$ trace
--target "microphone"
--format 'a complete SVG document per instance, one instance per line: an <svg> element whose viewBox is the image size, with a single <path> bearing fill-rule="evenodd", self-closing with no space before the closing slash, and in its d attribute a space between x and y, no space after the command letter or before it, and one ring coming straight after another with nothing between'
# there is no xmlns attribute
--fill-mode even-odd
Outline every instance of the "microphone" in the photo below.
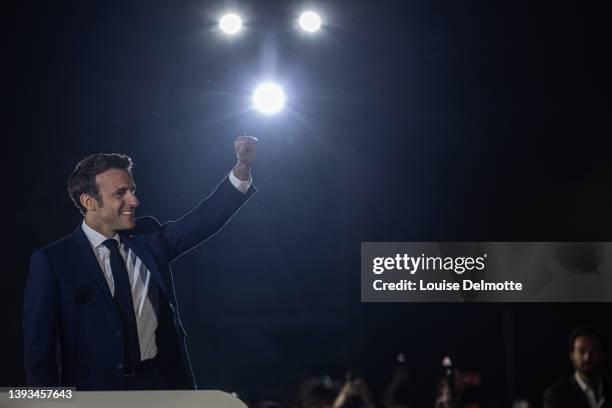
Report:
<svg viewBox="0 0 612 408"><path fill-rule="evenodd" d="M80 321L80 314L81 308L87 304L93 299L94 295L94 291L92 287L88 286L81 286L75 290L74 295L74 300L77 307L76 322L76 347L75 370L76 379L78 382L78 378L82 378L81 377L78 372L79 368L79 347L80 341L79 337ZM76 387L76 380L75 384Z"/></svg>

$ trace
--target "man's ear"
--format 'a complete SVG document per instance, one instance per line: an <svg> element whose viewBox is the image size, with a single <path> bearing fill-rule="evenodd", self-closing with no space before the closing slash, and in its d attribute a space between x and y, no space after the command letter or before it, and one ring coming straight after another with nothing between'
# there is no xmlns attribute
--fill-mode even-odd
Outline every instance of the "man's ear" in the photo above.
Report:
<svg viewBox="0 0 612 408"><path fill-rule="evenodd" d="M80 195L79 199L82 206L88 211L95 211L99 206L97 200L93 197L87 194L84 193Z"/></svg>

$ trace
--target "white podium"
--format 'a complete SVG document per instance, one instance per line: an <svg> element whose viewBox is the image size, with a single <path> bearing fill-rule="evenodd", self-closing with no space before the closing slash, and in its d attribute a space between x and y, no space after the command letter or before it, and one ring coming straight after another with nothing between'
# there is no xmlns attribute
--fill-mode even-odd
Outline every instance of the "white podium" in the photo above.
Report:
<svg viewBox="0 0 612 408"><path fill-rule="evenodd" d="M200 408L248 408L245 404L233 395L219 391L197 391L74 391L71 399L10 399L8 393L4 392L0 393L0 408L79 408L83 407L90 408Z"/></svg>

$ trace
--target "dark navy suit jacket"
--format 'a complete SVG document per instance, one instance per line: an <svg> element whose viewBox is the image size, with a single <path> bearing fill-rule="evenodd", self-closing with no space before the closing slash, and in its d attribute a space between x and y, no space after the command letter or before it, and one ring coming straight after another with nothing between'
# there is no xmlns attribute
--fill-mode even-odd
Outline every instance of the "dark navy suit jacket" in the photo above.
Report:
<svg viewBox="0 0 612 408"><path fill-rule="evenodd" d="M543 396L543 408L590 408L589 402L585 394L580 387L573 374L571 376L564 378L546 389ZM602 407L605 408L612 406L612 401L610 401L612 389L612 384L609 378L603 376L602 380L603 392L606 402Z"/></svg>
<svg viewBox="0 0 612 408"><path fill-rule="evenodd" d="M123 347L121 323L113 303L110 290L90 244L79 224L72 234L37 251L32 255L30 273L25 290L23 323L25 350L25 367L28 383L33 386L75 386L79 389L111 390L123 388ZM186 334L180 319L170 264L179 257L219 231L256 190L252 185L246 194L238 191L226 177L217 187L213 193L182 218L162 225L153 217L137 218L135 229L120 232L120 240L139 257L151 272L151 284L148 292L158 319L156 339L160 368L171 388L191 389L196 387L185 343Z"/></svg>

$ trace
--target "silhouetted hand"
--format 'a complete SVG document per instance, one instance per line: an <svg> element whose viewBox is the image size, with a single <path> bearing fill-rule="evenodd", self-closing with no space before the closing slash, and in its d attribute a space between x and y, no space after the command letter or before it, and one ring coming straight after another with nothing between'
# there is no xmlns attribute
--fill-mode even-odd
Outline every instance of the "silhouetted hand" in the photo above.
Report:
<svg viewBox="0 0 612 408"><path fill-rule="evenodd" d="M363 402L363 406L370 407L374 407L371 395L365 382L360 379L348 381L344 384L333 405L333 408L338 408L342 407L347 400L352 397L357 397Z"/></svg>

